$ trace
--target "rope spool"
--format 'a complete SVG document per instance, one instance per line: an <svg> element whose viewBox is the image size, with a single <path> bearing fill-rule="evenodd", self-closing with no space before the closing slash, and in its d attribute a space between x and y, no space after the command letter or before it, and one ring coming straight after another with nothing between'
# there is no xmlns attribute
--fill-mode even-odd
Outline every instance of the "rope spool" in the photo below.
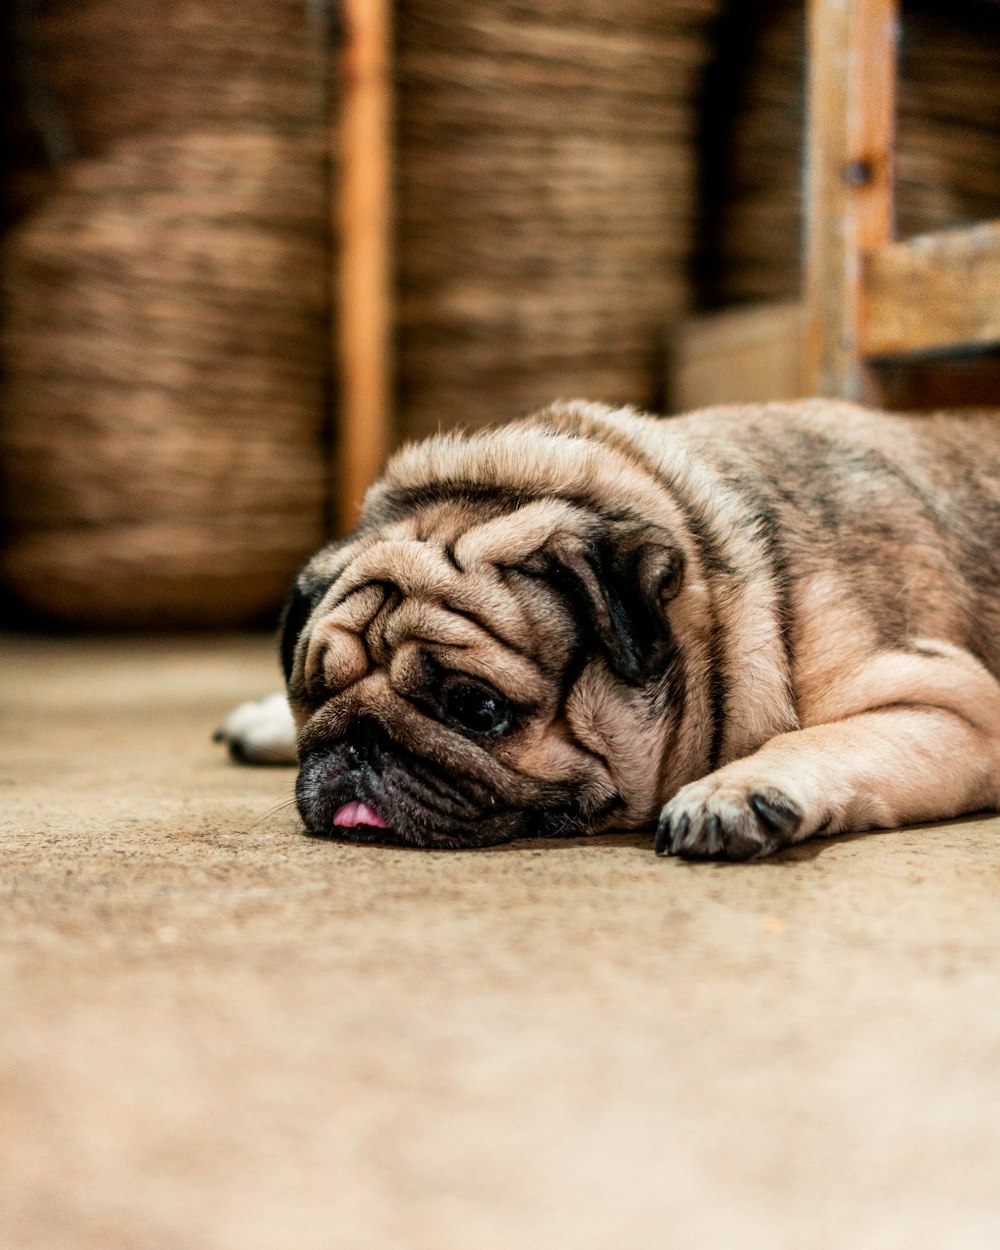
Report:
<svg viewBox="0 0 1000 1250"><path fill-rule="evenodd" d="M10 536L2 557L2 574L20 604L42 617L87 625L238 625L273 613L299 563L321 538L326 483L322 441L327 330L324 43L291 0L144 5L90 0L39 18L33 54L44 80L46 101L70 138L67 158L4 241L5 320L2 407L5 510Z"/></svg>
<svg viewBox="0 0 1000 1250"><path fill-rule="evenodd" d="M482 0L422 0L401 5L397 14L398 132L398 372L400 433L413 438L450 425L474 426L511 417L563 395L654 405L660 397L664 329L687 309L690 298L688 265L694 229L697 96L718 0L643 1L612 9L597 0L556 3L538 0L503 6Z"/></svg>

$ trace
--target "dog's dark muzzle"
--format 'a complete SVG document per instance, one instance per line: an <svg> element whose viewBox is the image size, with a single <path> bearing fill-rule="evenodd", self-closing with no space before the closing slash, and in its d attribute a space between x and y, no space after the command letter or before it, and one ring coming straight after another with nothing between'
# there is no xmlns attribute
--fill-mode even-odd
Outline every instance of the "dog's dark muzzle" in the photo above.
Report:
<svg viewBox="0 0 1000 1250"><path fill-rule="evenodd" d="M438 847L482 846L507 841L522 834L524 814L503 803L483 782L464 776L452 776L439 764L401 748L374 720L363 718L353 722L340 742L311 750L301 759L295 794L300 815L310 833L360 841Z"/></svg>

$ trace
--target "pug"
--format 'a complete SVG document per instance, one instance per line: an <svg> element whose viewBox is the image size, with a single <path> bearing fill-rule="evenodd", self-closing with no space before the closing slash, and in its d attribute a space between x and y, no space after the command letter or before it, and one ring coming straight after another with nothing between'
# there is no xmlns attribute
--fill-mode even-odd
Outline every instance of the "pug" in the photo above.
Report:
<svg viewBox="0 0 1000 1250"><path fill-rule="evenodd" d="M585 402L558 403L527 419L485 432L444 434L400 451L367 495L356 531L320 551L299 574L285 610L280 646L288 699L243 709L222 735L238 757L298 755L297 804L308 831L343 838L441 848L479 847L521 838L655 828L655 852L693 859L754 860L815 835L889 827L998 807L1000 786L1000 426L990 414L889 416L839 401L717 407L668 420Z"/></svg>

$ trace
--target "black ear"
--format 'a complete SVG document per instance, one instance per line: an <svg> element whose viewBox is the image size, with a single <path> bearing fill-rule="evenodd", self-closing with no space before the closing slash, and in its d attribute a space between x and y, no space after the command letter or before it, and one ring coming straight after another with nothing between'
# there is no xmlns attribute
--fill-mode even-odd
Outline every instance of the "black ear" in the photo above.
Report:
<svg viewBox="0 0 1000 1250"><path fill-rule="evenodd" d="M281 663L287 685L290 681L294 665L296 648L304 628L314 610L340 575L340 561L333 560L337 553L354 542L357 535L352 534L327 545L300 571L284 604L279 627L279 643ZM339 570L331 573L322 571L332 563Z"/></svg>
<svg viewBox="0 0 1000 1250"><path fill-rule="evenodd" d="M666 604L679 592L684 576L684 557L662 528L631 523L617 523L603 529L591 539L581 542L579 537L550 540L546 550L554 562L553 575L597 637L613 669L630 685L643 685L664 668L673 645L665 611Z"/></svg>
<svg viewBox="0 0 1000 1250"><path fill-rule="evenodd" d="M304 571L296 580L286 600L281 617L279 636L280 640L280 656L286 684L290 682L298 640L310 616L330 585L328 581L311 582Z"/></svg>

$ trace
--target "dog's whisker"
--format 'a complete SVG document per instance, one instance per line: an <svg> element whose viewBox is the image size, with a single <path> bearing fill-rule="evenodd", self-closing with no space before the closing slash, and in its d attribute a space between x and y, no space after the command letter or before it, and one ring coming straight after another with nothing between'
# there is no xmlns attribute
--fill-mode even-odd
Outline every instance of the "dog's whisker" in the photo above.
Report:
<svg viewBox="0 0 1000 1250"><path fill-rule="evenodd" d="M281 801L270 808L248 826L248 831L253 831L260 827L264 823L289 810L296 808L296 801L294 795L289 798Z"/></svg>

